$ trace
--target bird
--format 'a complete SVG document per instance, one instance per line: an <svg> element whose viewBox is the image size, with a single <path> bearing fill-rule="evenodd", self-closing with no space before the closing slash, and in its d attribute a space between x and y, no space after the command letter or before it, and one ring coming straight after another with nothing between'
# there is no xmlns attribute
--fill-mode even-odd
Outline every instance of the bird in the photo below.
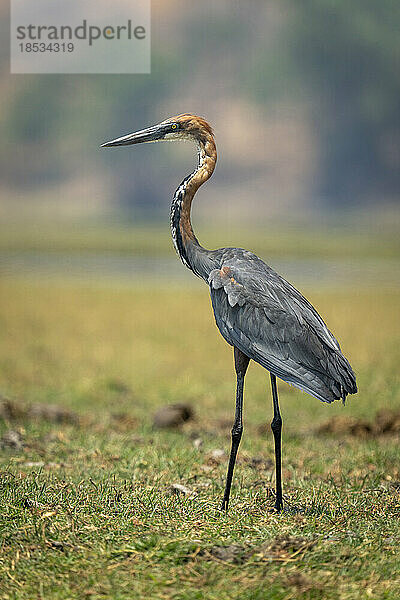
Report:
<svg viewBox="0 0 400 600"><path fill-rule="evenodd" d="M298 290L252 252L241 248L229 247L212 250L205 249L199 242L193 230L191 219L191 206L196 192L213 174L217 159L216 145L212 126L203 118L187 112L164 120L155 125L104 143L101 147L115 147L162 141L192 141L197 148L197 164L194 170L186 176L176 190L170 207L170 227L174 247L183 264L208 285L216 324L224 339L233 349L236 378L235 414L231 435L231 447L221 511L227 511L236 459L243 431L243 400L245 375L251 360L265 368L270 374L273 414L271 427L274 439L275 459L275 500L273 510L279 513L283 508L281 443L282 433L282 419L278 400L277 377L327 404L340 399L345 403L346 395L357 393L356 377L350 364L343 354L338 342L314 307Z"/></svg>

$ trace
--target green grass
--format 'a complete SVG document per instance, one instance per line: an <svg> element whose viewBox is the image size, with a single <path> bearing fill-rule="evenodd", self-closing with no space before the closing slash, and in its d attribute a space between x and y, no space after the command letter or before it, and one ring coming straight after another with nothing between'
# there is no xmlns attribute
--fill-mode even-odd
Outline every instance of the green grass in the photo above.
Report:
<svg viewBox="0 0 400 600"><path fill-rule="evenodd" d="M262 257L331 258L365 258L396 259L400 251L400 244L397 227L362 226L338 224L334 226L330 223L313 226L308 223L306 227L258 226L248 227L238 226L221 223L215 227L208 225L204 226L200 224L195 229L205 247L213 248L233 246L246 247ZM93 228L53 223L49 225L31 223L27 226L9 223L0 223L0 251L6 251L96 252L156 256L174 253L169 230L165 225L127 226L110 225L104 228L96 224Z"/></svg>
<svg viewBox="0 0 400 600"><path fill-rule="evenodd" d="M229 450L234 404L234 380L231 351L214 328L207 289L112 289L93 286L25 283L10 280L0 283L0 391L25 407L37 402L58 404L80 415L76 423L29 418L26 414L0 420L0 435L10 429L20 432L25 444L22 450L1 449L1 504L0 598L9 599L204 599L368 599L399 599L399 489L400 473L398 437L317 436L317 427L327 419L341 414L372 420L377 410L390 407L400 409L398 291L328 290L307 294L327 320L357 372L360 391L344 408L338 403L330 407L280 382L280 392L284 426L284 491L287 509L279 516L270 511L273 504L273 446L271 433L263 433L258 426L271 421L271 396L266 372L254 364L249 368L245 393L245 429L235 476L229 514L218 513L228 457L213 458L213 449ZM159 406L174 402L191 403L197 418L177 431L153 430L152 415ZM214 547L236 545L234 560L224 560ZM176 482L193 490L191 496L175 495L170 488ZM202 447L194 447L193 438L202 438Z"/></svg>

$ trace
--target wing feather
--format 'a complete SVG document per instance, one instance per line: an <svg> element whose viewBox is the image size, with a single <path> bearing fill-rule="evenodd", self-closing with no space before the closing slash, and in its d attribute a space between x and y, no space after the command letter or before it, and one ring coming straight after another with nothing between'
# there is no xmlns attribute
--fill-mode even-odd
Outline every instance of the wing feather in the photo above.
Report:
<svg viewBox="0 0 400 600"><path fill-rule="evenodd" d="M224 338L232 345L282 379L326 402L331 402L335 399L356 391L355 376L348 362L341 353L339 344L312 305L293 287L253 254L242 250L243 254L232 258L222 264L221 268L212 270L209 277L212 302L217 325Z"/></svg>

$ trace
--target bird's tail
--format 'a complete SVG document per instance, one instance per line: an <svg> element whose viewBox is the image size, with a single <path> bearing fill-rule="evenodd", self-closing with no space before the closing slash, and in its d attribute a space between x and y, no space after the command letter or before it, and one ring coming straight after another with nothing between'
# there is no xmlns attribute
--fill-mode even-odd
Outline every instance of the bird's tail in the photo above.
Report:
<svg viewBox="0 0 400 600"><path fill-rule="evenodd" d="M330 357L334 367L334 374L331 370L331 376L335 379L335 383L340 385L339 394L338 398L342 398L343 404L345 404L347 394L354 394L358 391L357 387L356 376L348 360L343 355L341 352L336 352Z"/></svg>
<svg viewBox="0 0 400 600"><path fill-rule="evenodd" d="M344 405L347 395L356 393L358 392L355 374L349 362L340 351L330 353L327 365L327 369L324 373L320 372L315 374L317 376L313 383L307 391L312 395L321 400L330 403L341 398Z"/></svg>

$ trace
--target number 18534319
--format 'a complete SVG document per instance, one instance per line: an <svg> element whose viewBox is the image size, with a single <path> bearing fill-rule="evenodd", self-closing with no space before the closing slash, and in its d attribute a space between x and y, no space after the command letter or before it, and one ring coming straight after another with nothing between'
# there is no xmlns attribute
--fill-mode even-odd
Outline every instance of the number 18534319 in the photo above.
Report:
<svg viewBox="0 0 400 600"><path fill-rule="evenodd" d="M61 42L63 43L55 42L48 43L42 42L25 42L19 44L19 48L21 52L29 53L46 52L56 52L54 53L63 52L74 52L74 43L70 42Z"/></svg>

